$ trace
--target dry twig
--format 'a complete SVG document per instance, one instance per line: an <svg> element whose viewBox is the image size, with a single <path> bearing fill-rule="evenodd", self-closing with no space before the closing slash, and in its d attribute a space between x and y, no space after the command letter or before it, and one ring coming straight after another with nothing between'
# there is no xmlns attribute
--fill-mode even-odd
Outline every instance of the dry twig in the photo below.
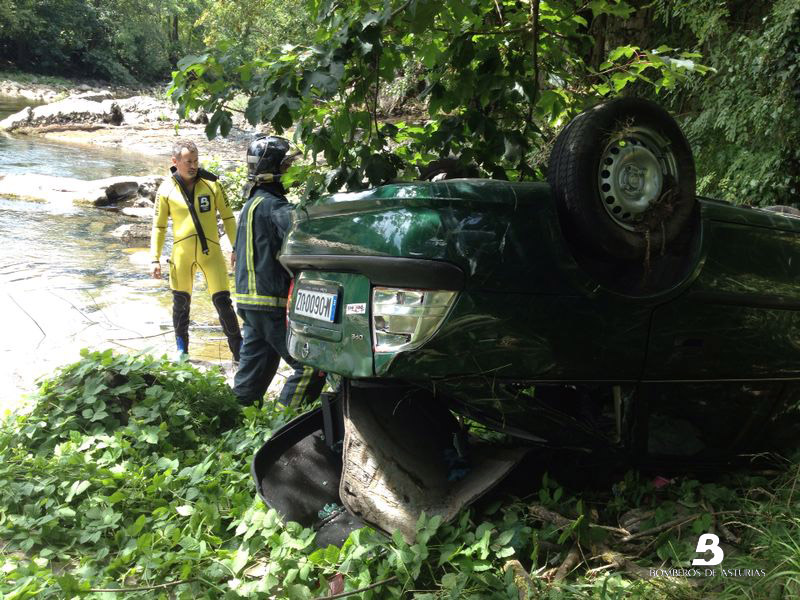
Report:
<svg viewBox="0 0 800 600"><path fill-rule="evenodd" d="M518 560L513 559L508 561L504 564L503 571L505 572L512 570L514 574L514 583L518 590L519 598L521 600L525 600L533 591L533 583L530 575Z"/></svg>
<svg viewBox="0 0 800 600"><path fill-rule="evenodd" d="M562 563L559 567L554 576L554 581L561 581L576 567L581 563L581 554L579 544L575 542Z"/></svg>

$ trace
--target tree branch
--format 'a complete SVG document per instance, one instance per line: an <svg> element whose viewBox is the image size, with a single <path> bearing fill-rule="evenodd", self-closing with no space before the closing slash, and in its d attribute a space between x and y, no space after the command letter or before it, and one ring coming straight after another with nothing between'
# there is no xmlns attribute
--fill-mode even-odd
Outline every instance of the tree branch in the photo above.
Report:
<svg viewBox="0 0 800 600"><path fill-rule="evenodd" d="M84 591L86 592L99 593L125 593L143 591L147 591L159 589L163 589L179 585L198 581L197 577L192 579L175 581L149 586L125 588L110 588L106 589L100 588L92 588Z"/></svg>
<svg viewBox="0 0 800 600"><path fill-rule="evenodd" d="M333 595L314 598L313 600L332 600L345 597L364 592L389 583L398 579L398 576L393 576L358 589Z"/></svg>
<svg viewBox="0 0 800 600"><path fill-rule="evenodd" d="M534 93L530 103L535 106L539 93L539 65L538 54L539 32L539 24L540 0L534 0L531 4L531 15L533 46L533 65Z"/></svg>
<svg viewBox="0 0 800 600"><path fill-rule="evenodd" d="M581 555L578 542L575 542L562 563L557 570L554 577L554 581L562 581L581 561Z"/></svg>

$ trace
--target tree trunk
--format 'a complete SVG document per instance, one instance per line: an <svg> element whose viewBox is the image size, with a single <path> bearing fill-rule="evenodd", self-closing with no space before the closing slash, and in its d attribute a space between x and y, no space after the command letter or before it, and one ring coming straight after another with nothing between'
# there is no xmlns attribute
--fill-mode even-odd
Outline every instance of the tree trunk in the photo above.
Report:
<svg viewBox="0 0 800 600"><path fill-rule="evenodd" d="M603 13L596 18L592 24L592 28L594 36L594 44L591 55L590 61L590 65L595 71L599 70L599 66L603 62L606 53L605 49L606 41L607 15Z"/></svg>

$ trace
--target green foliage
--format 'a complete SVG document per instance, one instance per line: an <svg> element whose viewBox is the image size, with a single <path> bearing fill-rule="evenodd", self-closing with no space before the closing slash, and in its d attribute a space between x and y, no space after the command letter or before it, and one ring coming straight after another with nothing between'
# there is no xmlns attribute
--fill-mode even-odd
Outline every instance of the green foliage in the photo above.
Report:
<svg viewBox="0 0 800 600"><path fill-rule="evenodd" d="M379 535L367 528L354 532L341 547L315 548L313 531L294 523L282 524L277 514L255 499L247 462L269 433L293 415L246 408L241 412L219 373L200 373L189 365L145 356L115 355L108 351L83 354L83 358L42 383L31 413L14 415L0 426L0 594L4 598L112 598L100 589L126 589L125 598L307 598L328 596L330 581L342 578L346 592L382 582L380 586L353 597L437 599L597 598L696 599L711 597L762 598L782 588L795 595L800 579L797 480L800 475L796 462L778 478L735 474L723 482L676 481L661 490L632 472L609 491L587 489L576 495L545 475L537 499L496 501L477 511L465 511L447 525L438 516L418 518L413 540ZM636 577L630 567L592 570L582 566L562 582L551 579L572 546L579 546L589 566L596 566L607 547L619 548L645 568L689 567L698 534L723 528L741 538L735 548L726 547L725 568L765 569L766 577L697 579ZM639 532L639 538L622 542L621 524ZM633 513L638 514L637 530L629 522ZM169 588L145 589L167 583Z"/></svg>
<svg viewBox="0 0 800 600"><path fill-rule="evenodd" d="M228 202L233 210L237 210L241 209L247 199L243 197L243 192L247 179L247 165L239 165L231 169L224 168L222 164L215 159L207 161L203 161L203 167L211 172L216 174L220 177L219 181L223 189Z"/></svg>
<svg viewBox="0 0 800 600"><path fill-rule="evenodd" d="M166 77L180 55L201 47L202 39L195 23L210 0L109 0L87 2L83 0L0 0L0 62L8 62L18 69L39 73L98 78L126 84L142 81L159 81Z"/></svg>
<svg viewBox="0 0 800 600"><path fill-rule="evenodd" d="M16 67L41 73L80 75L105 79L121 83L132 83L135 79L150 80L163 75L169 66L164 46L165 39L152 3L148 1L89 3L79 0L5 0L9 10L0 12L0 57L12 62Z"/></svg>
<svg viewBox="0 0 800 600"><path fill-rule="evenodd" d="M267 53L269 49L288 44L301 43L312 36L311 28L313 24L307 12L304 0L209 0L196 24L202 28L204 41L207 46L216 47L232 45L243 59L249 60Z"/></svg>
<svg viewBox="0 0 800 600"><path fill-rule="evenodd" d="M241 92L250 99L244 116L253 124L269 122L278 134L294 127L294 138L314 161L310 166L296 167L288 176L306 185L306 196L346 188L354 190L415 174L415 169L436 157L459 154L464 162L475 162L483 173L497 178L528 179L541 176L545 152L557 128L579 109L607 94L623 92L631 83L641 82L659 89L672 87L693 71L704 71L695 61L698 54L675 52L663 46L649 51L633 45L612 49L599 70L583 58L591 44L590 23L597 18L623 19L634 11L624 0L596 0L587 5L571 0L523 3L513 1L464 3L460 0L373 0L342 4L322 0L308 3L318 28L312 43L285 45L248 60L230 42L180 61L170 92L183 113L202 107L215 115L206 133L211 137L226 130L231 120L231 101ZM382 90L410 76L417 77L415 87L426 108L427 116L418 122L379 123L378 114Z"/></svg>
<svg viewBox="0 0 800 600"><path fill-rule="evenodd" d="M716 72L701 84L691 82L675 96L673 103L676 111L689 114L684 128L693 146L699 174L699 191L735 202L754 205L797 204L800 191L800 32L800 5L794 0L779 0L765 3L659 2L661 16L668 24L678 23L684 31L693 33L695 39L686 41L702 51Z"/></svg>

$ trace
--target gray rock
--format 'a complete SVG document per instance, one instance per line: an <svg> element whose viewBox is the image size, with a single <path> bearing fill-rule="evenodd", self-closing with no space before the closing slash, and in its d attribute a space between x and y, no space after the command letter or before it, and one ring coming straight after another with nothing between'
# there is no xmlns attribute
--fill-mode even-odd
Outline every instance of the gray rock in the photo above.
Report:
<svg viewBox="0 0 800 600"><path fill-rule="evenodd" d="M138 195L151 201L150 206L155 199L156 193L159 186L163 180L163 177L153 177L141 183L138 190Z"/></svg>
<svg viewBox="0 0 800 600"><path fill-rule="evenodd" d="M72 95L67 99L74 100L85 100L98 102L101 101L113 99L113 96L111 92L107 90L100 90L98 91L88 91L77 94Z"/></svg>
<svg viewBox="0 0 800 600"><path fill-rule="evenodd" d="M121 213L126 216L142 219L152 219L155 210L151 207L133 207L127 207L122 209Z"/></svg>
<svg viewBox="0 0 800 600"><path fill-rule="evenodd" d="M187 119L190 123L197 124L208 124L209 120L208 115L204 109L200 109L190 113Z"/></svg>
<svg viewBox="0 0 800 600"><path fill-rule="evenodd" d="M122 225L111 232L111 235L124 241L129 241L143 239L149 239L151 232L151 225L144 223L135 223Z"/></svg>
<svg viewBox="0 0 800 600"><path fill-rule="evenodd" d="M115 177L98 180L91 182L97 189L97 198L92 202L96 206L105 206L114 205L125 200L138 198L140 189L143 188L146 190L153 189L153 194L164 177L154 176L148 177Z"/></svg>
<svg viewBox="0 0 800 600"><path fill-rule="evenodd" d="M58 102L25 109L0 122L0 129L13 130L22 127L41 127L51 125L76 124L90 124L99 123L119 125L123 122L124 116L122 111L116 101L106 100L99 102L82 99L69 98Z"/></svg>
<svg viewBox="0 0 800 600"><path fill-rule="evenodd" d="M10 131L17 128L27 126L30 124L32 116L33 107L26 107L20 111L9 116L1 121L0 122L0 130L6 130Z"/></svg>
<svg viewBox="0 0 800 600"><path fill-rule="evenodd" d="M125 122L128 124L151 123L161 123L174 121L176 117L174 106L165 101L146 96L139 95L116 101L125 115Z"/></svg>
<svg viewBox="0 0 800 600"><path fill-rule="evenodd" d="M99 206L115 205L126 198L137 198L140 185L152 185L161 178L156 176L144 177L115 177L91 181L40 175L8 175L0 180L0 196L52 202Z"/></svg>
<svg viewBox="0 0 800 600"><path fill-rule="evenodd" d="M138 194L139 184L137 180L127 180L112 183L105 188L104 198L98 198L94 205L103 206L110 204L116 204L117 202L131 198Z"/></svg>
<svg viewBox="0 0 800 600"><path fill-rule="evenodd" d="M143 197L139 196L133 203L132 207L137 208L148 208L152 209L154 206L154 201L147 197Z"/></svg>

